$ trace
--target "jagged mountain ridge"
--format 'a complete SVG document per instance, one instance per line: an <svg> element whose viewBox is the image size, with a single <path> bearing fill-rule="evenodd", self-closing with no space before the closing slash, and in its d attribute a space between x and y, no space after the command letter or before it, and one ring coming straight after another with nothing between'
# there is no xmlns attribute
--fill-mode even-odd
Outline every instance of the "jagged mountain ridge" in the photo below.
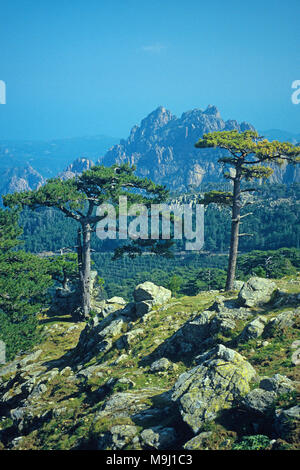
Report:
<svg viewBox="0 0 300 470"><path fill-rule="evenodd" d="M160 106L141 121L140 126L134 125L127 140L121 140L119 144L112 147L104 156L103 163L107 165L126 162L137 166L137 173L142 176L146 176L158 183L166 184L170 188L174 190L182 190L191 185L198 186L202 183L223 181L221 167L217 161L224 152L218 149L196 149L194 145L205 133L217 131L227 131L236 129L240 132L255 128L250 124L245 122L239 123L235 120L223 120L216 106L209 105L205 111L196 109L183 113L179 119L165 108ZM272 182L281 182L288 183L300 180L299 169L285 165L280 168L276 167L271 178Z"/></svg>
<svg viewBox="0 0 300 470"><path fill-rule="evenodd" d="M44 184L45 184L46 180L41 174L34 169L31 165L27 164L26 166L20 167L7 168L2 176L0 183L0 194L3 195L10 193L37 189Z"/></svg>
<svg viewBox="0 0 300 470"><path fill-rule="evenodd" d="M206 110L196 109L185 112L178 118L161 105L141 121L140 125L134 125L127 139L121 139L117 145L117 139L101 136L43 142L0 142L0 170L2 178L0 186L0 194L6 194L11 192L36 189L45 182L47 178L58 176L63 179L71 178L90 168L95 162L107 165L126 162L137 166L137 174L151 178L154 182L165 184L172 190L183 191L191 185L198 186L207 182L223 182L222 170L217 160L224 153L218 149L198 149L194 147L195 142L207 132L237 129L241 131L255 128L250 124L245 122L239 123L235 120L223 120L216 106L209 105ZM274 167L274 172L269 181L275 183L291 183L300 181L300 168L284 165L280 167ZM286 140L295 143L300 136L278 130L271 130L260 133L271 140ZM113 146L105 153L112 144ZM76 155L80 157L75 160Z"/></svg>
<svg viewBox="0 0 300 470"><path fill-rule="evenodd" d="M63 180L66 180L74 177L81 174L84 171L88 170L94 166L94 162L91 160L84 158L78 158L72 163L62 172L58 174L58 177Z"/></svg>

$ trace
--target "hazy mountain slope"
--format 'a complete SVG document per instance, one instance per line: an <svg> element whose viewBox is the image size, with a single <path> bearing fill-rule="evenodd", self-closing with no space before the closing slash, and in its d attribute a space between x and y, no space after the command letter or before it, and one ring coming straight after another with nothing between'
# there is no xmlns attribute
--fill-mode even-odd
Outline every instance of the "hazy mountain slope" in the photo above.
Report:
<svg viewBox="0 0 300 470"><path fill-rule="evenodd" d="M99 136L83 137L45 141L0 141L0 171L8 168L17 167L22 167L27 164L29 164L45 177L54 177L78 157L91 159L95 161L103 156L106 151L120 139L100 135Z"/></svg>
<svg viewBox="0 0 300 470"><path fill-rule="evenodd" d="M0 194L3 195L9 193L31 190L36 189L45 183L45 180L42 175L29 165L25 165L27 166L9 168L5 169L1 176L0 183Z"/></svg>
<svg viewBox="0 0 300 470"><path fill-rule="evenodd" d="M285 131L278 129L269 129L271 130L260 131L260 134L271 140L288 141L294 144L300 143L300 133L295 134L287 131Z"/></svg>

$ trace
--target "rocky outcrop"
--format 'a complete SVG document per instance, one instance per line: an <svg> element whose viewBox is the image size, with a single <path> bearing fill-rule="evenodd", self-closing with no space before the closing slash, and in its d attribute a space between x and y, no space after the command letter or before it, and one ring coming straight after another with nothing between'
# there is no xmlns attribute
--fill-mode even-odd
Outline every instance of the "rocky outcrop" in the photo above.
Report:
<svg viewBox="0 0 300 470"><path fill-rule="evenodd" d="M285 311L276 316L269 321L264 331L264 337L271 337L282 334L286 329L291 327L295 324L296 320L300 318L300 308L290 311Z"/></svg>
<svg viewBox="0 0 300 470"><path fill-rule="evenodd" d="M171 291L161 286L158 286L151 282L145 282L140 284L135 288L134 292L134 296L135 302L148 301L154 302L153 305L160 305L168 301L171 297Z"/></svg>
<svg viewBox="0 0 300 470"><path fill-rule="evenodd" d="M220 344L198 358L198 365L180 376L172 391L172 400L178 404L183 420L189 425L196 435L205 422L213 420L219 411L229 408L243 396L247 394L250 390L250 382L255 377L256 373L254 369L240 354Z"/></svg>
<svg viewBox="0 0 300 470"><path fill-rule="evenodd" d="M157 286L151 282L144 282L136 287L133 294L134 295L136 314L140 317L150 312L153 306L158 305L165 303L170 299L172 294L171 291L161 286Z"/></svg>
<svg viewBox="0 0 300 470"><path fill-rule="evenodd" d="M97 448L100 450L107 449L116 450L120 450L124 448L128 444L133 441L134 437L138 435L138 428L133 425L117 425L112 427L109 431L101 435L97 443Z"/></svg>
<svg viewBox="0 0 300 470"><path fill-rule="evenodd" d="M4 195L8 193L19 192L38 189L41 185L45 184L46 181L40 173L34 169L31 165L28 164L25 166L7 169L1 177L0 188L0 194Z"/></svg>
<svg viewBox="0 0 300 470"><path fill-rule="evenodd" d="M77 346L73 354L75 357L79 358L83 355L87 358L91 357L95 354L108 352L115 344L116 348L120 350L124 349L129 350L132 344L136 342L144 333L143 328L138 327L132 328L132 320L136 320L151 311L154 306L161 305L166 302L171 298L171 291L161 286L157 286L151 282L146 282L137 286L134 292L134 297L137 301L124 306L125 300L119 297L115 297L108 300L99 302L93 300L93 306L97 308L97 315L93 320L93 324L88 324L82 332ZM149 306L145 310L141 309L141 305L147 305Z"/></svg>
<svg viewBox="0 0 300 470"><path fill-rule="evenodd" d="M172 447L176 441L176 433L175 429L171 427L165 428L161 426L156 426L148 429L145 429L141 432L140 437L142 443L142 447L146 449L172 449Z"/></svg>
<svg viewBox="0 0 300 470"><path fill-rule="evenodd" d="M0 449L29 449L33 444L38 449L50 448L115 450L214 449L234 449L241 436L254 442L258 433L263 435L268 446L279 447L281 438L295 447L299 425L299 408L296 404L298 386L296 369L291 359L292 353L298 351L297 324L298 309L287 309L279 314L272 310L272 302L265 308L241 306L236 294L231 297L216 291L202 293L195 297L171 299L169 291L149 283L144 283L135 289L135 302L125 305L123 299L117 297L104 301L103 308L113 307L106 315L100 313L88 324L65 321L46 323L40 347L29 354L24 353L0 367ZM140 317L135 306L141 302L150 302L151 311ZM279 334L263 339L270 323L278 327ZM278 367L280 374L271 375Z"/></svg>
<svg viewBox="0 0 300 470"><path fill-rule="evenodd" d="M294 391L295 389L293 382L286 377L276 373L273 377L268 377L264 378L260 381L259 388L256 388L250 391L240 402L243 407L249 411L260 414L264 414L272 411L272 408L277 397L284 394L287 394Z"/></svg>
<svg viewBox="0 0 300 470"><path fill-rule="evenodd" d="M208 439L212 436L212 432L208 431L209 432L202 432L185 443L183 447L186 450L198 450L205 442Z"/></svg>
<svg viewBox="0 0 300 470"><path fill-rule="evenodd" d="M88 159L84 158L78 158L72 163L62 172L58 174L58 177L62 180L67 180L73 178L78 175L79 175L84 171L91 169L94 165L94 162Z"/></svg>
<svg viewBox="0 0 300 470"><path fill-rule="evenodd" d="M171 362L166 358L162 358L155 361L153 362L150 367L150 372L164 372L169 370L173 370L177 368L177 365Z"/></svg>
<svg viewBox="0 0 300 470"><path fill-rule="evenodd" d="M210 347L214 341L214 337L219 334L227 335L235 329L237 320L244 320L253 317L253 313L250 309L242 307L236 302L231 300L226 300L220 297L210 308L195 316L192 320L188 321L160 346L158 348L155 353L156 356L161 357L165 356L169 358L174 358L179 354L182 359L190 357L195 357L204 350Z"/></svg>
<svg viewBox="0 0 300 470"><path fill-rule="evenodd" d="M270 301L273 294L277 288L276 283L268 279L256 277L251 277L243 286L239 293L238 297L241 305L248 307L254 307L259 306L266 303Z"/></svg>
<svg viewBox="0 0 300 470"><path fill-rule="evenodd" d="M300 406L298 405L292 407L288 409L280 409L276 410L275 428L278 434L281 438L285 439L289 442L294 440L299 442L299 437L300 437L299 433L300 415Z"/></svg>
<svg viewBox="0 0 300 470"><path fill-rule="evenodd" d="M267 319L261 316L259 316L253 320L246 325L242 332L240 336L240 341L245 342L249 341L249 340L258 338L259 337L263 334L265 326L267 322Z"/></svg>

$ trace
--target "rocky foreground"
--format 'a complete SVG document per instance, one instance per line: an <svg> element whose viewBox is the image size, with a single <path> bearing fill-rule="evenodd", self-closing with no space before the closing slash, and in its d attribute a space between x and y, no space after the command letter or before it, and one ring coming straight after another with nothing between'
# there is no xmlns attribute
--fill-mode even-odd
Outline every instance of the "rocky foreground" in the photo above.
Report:
<svg viewBox="0 0 300 470"><path fill-rule="evenodd" d="M46 316L41 320L42 342L33 350L0 367L0 449L97 449L101 450L160 449L172 450L177 449L299 449L299 431L300 409L299 403L300 323L300 279L287 278L279 281L251 278L247 283L235 285L239 290L227 295L214 291L204 292L195 297L171 298L171 292L150 282L137 286L134 293L135 302L128 304L121 298L117 297L104 301L94 300L95 315L90 324L73 323L70 315Z"/></svg>

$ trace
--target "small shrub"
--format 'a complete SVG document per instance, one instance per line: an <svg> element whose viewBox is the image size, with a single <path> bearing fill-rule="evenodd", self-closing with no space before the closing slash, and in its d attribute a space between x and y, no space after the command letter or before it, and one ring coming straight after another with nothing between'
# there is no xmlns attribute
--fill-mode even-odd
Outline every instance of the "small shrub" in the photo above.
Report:
<svg viewBox="0 0 300 470"><path fill-rule="evenodd" d="M232 449L235 450L263 450L268 448L270 444L270 440L267 436L263 435L254 435L252 436L245 436L238 442L234 444L233 443Z"/></svg>

